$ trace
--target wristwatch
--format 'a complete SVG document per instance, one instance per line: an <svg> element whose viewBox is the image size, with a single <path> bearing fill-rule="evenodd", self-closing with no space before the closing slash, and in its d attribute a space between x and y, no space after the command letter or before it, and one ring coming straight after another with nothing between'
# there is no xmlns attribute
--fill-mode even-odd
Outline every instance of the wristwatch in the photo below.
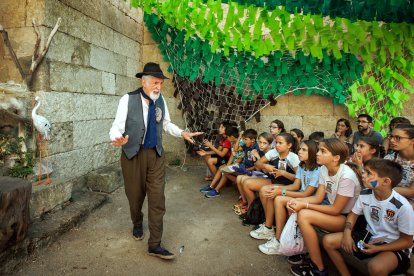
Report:
<svg viewBox="0 0 414 276"><path fill-rule="evenodd" d="M284 196L286 196L286 193L287 191L285 187L282 191L281 195Z"/></svg>

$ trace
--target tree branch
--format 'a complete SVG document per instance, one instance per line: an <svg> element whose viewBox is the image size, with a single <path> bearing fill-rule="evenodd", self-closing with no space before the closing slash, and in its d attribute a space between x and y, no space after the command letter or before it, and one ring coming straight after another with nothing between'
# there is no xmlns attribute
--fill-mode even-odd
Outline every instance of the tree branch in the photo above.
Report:
<svg viewBox="0 0 414 276"><path fill-rule="evenodd" d="M18 59L10 42L7 31L5 30L4 29L2 25L0 23L0 32L3 38L5 45L9 51L10 54L23 80L27 79L26 78L26 76Z"/></svg>
<svg viewBox="0 0 414 276"><path fill-rule="evenodd" d="M0 113L4 113L5 114L13 119L26 124L30 124L31 120L25 117L23 117L19 115L9 111L3 108L0 108Z"/></svg>
<svg viewBox="0 0 414 276"><path fill-rule="evenodd" d="M38 51L39 53L40 37L38 28L36 23L34 19L33 19L32 23L38 38L37 42L36 43L35 50L32 58L32 62L28 73L25 80L27 85L30 87L32 82L33 74L43 59L47 52L49 48L51 42L60 25L61 21L61 18L59 17L54 27L49 36L45 46L39 55Z"/></svg>

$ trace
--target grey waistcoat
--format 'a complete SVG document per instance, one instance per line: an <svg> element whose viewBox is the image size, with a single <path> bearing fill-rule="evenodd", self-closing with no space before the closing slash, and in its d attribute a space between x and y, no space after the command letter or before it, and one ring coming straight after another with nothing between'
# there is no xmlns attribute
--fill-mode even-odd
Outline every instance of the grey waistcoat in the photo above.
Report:
<svg viewBox="0 0 414 276"><path fill-rule="evenodd" d="M124 136L129 135L128 143L122 146L123 151L128 159L132 159L133 157L137 155L143 143L145 132L145 126L143 116L141 96L140 93L144 93L142 88L139 88L138 90L128 93L129 97L128 102L128 110L127 117L125 125L125 131ZM157 133L157 142L156 151L159 156L162 156L163 152L162 142L163 122L165 111L165 107L163 99L161 95L155 103L156 111L157 109L161 110L161 120L156 123Z"/></svg>

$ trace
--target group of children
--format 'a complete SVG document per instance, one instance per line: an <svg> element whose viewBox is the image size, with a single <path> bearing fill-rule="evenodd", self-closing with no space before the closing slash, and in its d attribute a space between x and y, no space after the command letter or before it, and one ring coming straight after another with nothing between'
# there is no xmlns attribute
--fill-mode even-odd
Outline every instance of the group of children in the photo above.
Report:
<svg viewBox="0 0 414 276"><path fill-rule="evenodd" d="M240 132L235 124L224 122L220 125L219 132L221 139L217 147L208 141L204 141L204 146L210 150L201 150L197 152L204 158L212 176L211 183L199 190L210 198L219 196L222 188L230 181L236 185L240 195L239 200L232 208L242 219L255 198L259 198L265 212L265 221L250 232L250 237L267 241L259 246L259 250L265 254L280 254L280 240L283 229L290 214L296 213L298 225L308 253L289 256L287 261L292 265L291 272L295 275L327 275L328 271L323 261L321 250L322 245L341 275L350 275L341 251L351 254L360 259L370 258L368 268L370 275L384 275L405 273L410 265L410 253L413 246L414 223L414 126L404 117L394 118L391 122L389 135L383 140L381 134L372 130L372 118L366 114L360 114L357 120L358 130L353 134L349 120L343 118L337 121L335 131L330 138L324 139L324 132L315 132L305 141L303 131L294 128L288 134L285 130L283 122L276 120L272 121L267 132L259 134L251 128Z"/></svg>

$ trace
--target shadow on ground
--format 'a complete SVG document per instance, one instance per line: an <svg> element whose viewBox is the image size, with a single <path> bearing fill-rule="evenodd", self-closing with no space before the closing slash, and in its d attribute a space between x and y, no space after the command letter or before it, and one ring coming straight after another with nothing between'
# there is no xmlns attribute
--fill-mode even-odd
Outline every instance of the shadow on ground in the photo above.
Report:
<svg viewBox="0 0 414 276"><path fill-rule="evenodd" d="M163 275L284 275L290 275L290 268L284 256L265 256L256 247L263 242L252 239L249 235L250 227L243 226L230 207L237 201L237 193L235 187L226 187L219 198L207 199L198 191L201 186L207 184L203 179L206 167L188 167L186 173L179 168L167 168L166 198L167 210L164 220L163 245L178 256L174 261L164 261L146 254L149 232L146 218L147 208L145 203L144 231L146 236L143 241L135 241L131 235L132 227L129 216L129 210L123 187L109 195L109 202L93 213L78 227L71 230L50 246L36 253L17 271L17 275Z"/></svg>

